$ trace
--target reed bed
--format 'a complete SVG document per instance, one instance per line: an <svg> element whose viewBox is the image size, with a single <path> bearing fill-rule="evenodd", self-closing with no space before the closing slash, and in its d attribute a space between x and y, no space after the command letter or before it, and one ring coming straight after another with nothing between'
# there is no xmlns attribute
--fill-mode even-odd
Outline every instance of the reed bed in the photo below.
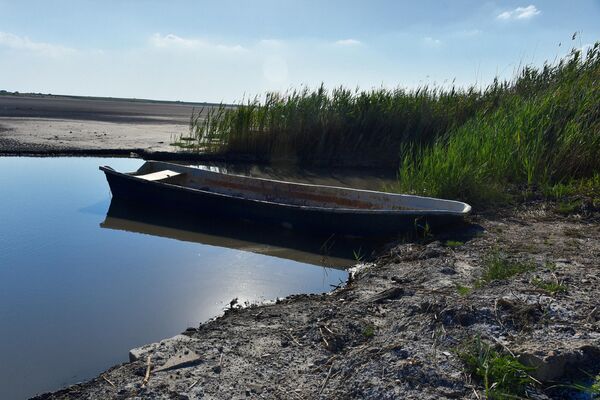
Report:
<svg viewBox="0 0 600 400"><path fill-rule="evenodd" d="M414 90L395 89L351 90L341 87L328 91L322 86L314 90L307 88L280 93L267 93L263 100L256 98L233 107L221 106L193 116L190 125L190 136L187 147L200 151L243 154L265 160L286 160L305 165L372 165L398 168L398 182L388 190L460 199L479 204L506 201L506 187L519 187L530 190L542 188L545 193L565 192L580 187L600 197L600 42L583 54L577 50L558 62L537 68L525 67L510 81L495 81L485 89L424 87Z"/></svg>
<svg viewBox="0 0 600 400"><path fill-rule="evenodd" d="M519 77L502 88L497 107L479 111L465 123L438 137L432 146L408 145L403 154L394 190L468 200L476 205L506 200L507 188L519 187L524 191L541 191L559 198L563 194L584 193L600 200L600 44L596 45L583 56L578 50L555 65L546 65L541 69L525 68Z"/></svg>
<svg viewBox="0 0 600 400"><path fill-rule="evenodd" d="M487 93L482 94L473 88L448 90L426 87L411 91L382 89L367 91L350 90L342 87L328 91L322 86L314 90L307 88L280 93L267 93L262 101L257 98L245 102L234 108L218 107L192 117L190 133L195 149L203 151L246 154L269 160L291 160L300 164L347 165L376 165L396 168L400 159L400 148L402 143L431 144L435 138L472 117L487 102L492 104Z"/></svg>

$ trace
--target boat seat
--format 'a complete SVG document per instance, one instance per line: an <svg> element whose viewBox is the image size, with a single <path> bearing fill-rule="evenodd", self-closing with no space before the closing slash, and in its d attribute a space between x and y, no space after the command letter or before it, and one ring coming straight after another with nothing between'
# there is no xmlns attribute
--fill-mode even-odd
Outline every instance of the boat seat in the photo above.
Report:
<svg viewBox="0 0 600 400"><path fill-rule="evenodd" d="M150 181L158 181L174 177L180 175L182 175L182 173L177 172L169 170L161 170L163 171L159 171L143 175L136 175L137 178L139 178Z"/></svg>

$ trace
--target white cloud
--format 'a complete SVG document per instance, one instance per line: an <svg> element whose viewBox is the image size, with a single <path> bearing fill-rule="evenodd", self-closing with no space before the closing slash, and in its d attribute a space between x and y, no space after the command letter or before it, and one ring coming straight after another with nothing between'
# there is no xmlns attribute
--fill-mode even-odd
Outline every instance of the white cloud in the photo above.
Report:
<svg viewBox="0 0 600 400"><path fill-rule="evenodd" d="M4 32L0 32L0 46L18 50L23 50L39 54L55 57L63 56L64 55L75 52L75 50L61 45L57 45L43 42L35 42L25 36L23 37L9 33Z"/></svg>
<svg viewBox="0 0 600 400"><path fill-rule="evenodd" d="M442 41L441 40L430 37L424 37L423 40L424 44L431 47L438 47L442 45Z"/></svg>
<svg viewBox="0 0 600 400"><path fill-rule="evenodd" d="M338 40L334 42L335 45L342 46L349 46L347 47L353 46L357 46L362 45L362 42L358 40L354 39L341 39L343 40Z"/></svg>
<svg viewBox="0 0 600 400"><path fill-rule="evenodd" d="M203 49L214 49L225 52L243 52L247 51L242 45L228 45L217 43L213 43L202 39L192 38L184 38L173 34L161 35L160 33L156 33L151 36L150 41L151 45L158 48L174 48L194 50Z"/></svg>
<svg viewBox="0 0 600 400"><path fill-rule="evenodd" d="M150 41L153 46L162 48L171 47L196 48L205 44L201 41L196 39L186 39L173 34L162 35L158 33L156 33L151 36Z"/></svg>
<svg viewBox="0 0 600 400"><path fill-rule="evenodd" d="M530 5L526 7L518 7L512 10L503 12L498 15L497 18L503 20L516 20L514 19L523 20L530 19L537 15L538 15L542 12L533 5Z"/></svg>

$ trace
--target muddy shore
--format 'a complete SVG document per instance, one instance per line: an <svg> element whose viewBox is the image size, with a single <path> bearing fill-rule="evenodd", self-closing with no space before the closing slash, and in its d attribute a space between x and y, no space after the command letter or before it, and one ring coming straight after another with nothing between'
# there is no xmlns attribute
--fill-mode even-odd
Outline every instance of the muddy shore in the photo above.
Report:
<svg viewBox="0 0 600 400"><path fill-rule="evenodd" d="M459 355L461 347L476 337L534 367L529 373L538 382L527 389L529 398L572 398L576 393L568 387L586 377L600 373L600 310L597 294L600 290L600 226L597 219L558 216L547 204L536 204L492 216L474 216L465 227L418 242L397 242L372 263L358 266L347 285L328 294L293 296L270 304L240 308L235 304L221 317L187 330L179 337L131 351L129 363L114 367L91 381L37 397L43 399L145 398L298 398L413 398L417 399L462 398L484 398L482 383L467 373ZM530 263L533 267L525 273L477 287L473 284L482 276L485 259L493 253ZM564 290L552 292L538 282L558 282Z"/></svg>
<svg viewBox="0 0 600 400"><path fill-rule="evenodd" d="M10 95L1 95L0 100L0 155L89 155L126 156L133 153L143 156L177 153L177 149L170 145L180 135L186 135L189 130L189 120L192 112L210 108L212 104L143 101L54 96Z"/></svg>
<svg viewBox="0 0 600 400"><path fill-rule="evenodd" d="M358 265L347 285L324 295L297 295L269 304L242 307L234 302L223 316L187 330L175 338L132 350L129 363L116 366L90 381L36 397L40 399L185 398L340 398L485 398L483 382L468 372L459 354L476 337L504 353L511 354L532 368L528 373L535 383L528 386L526 396L538 399L586 396L572 389L578 384L589 385L589 377L600 373L600 244L600 219L597 210L580 210L565 216L556 212L554 204L533 202L528 205L491 214L474 214L465 226L417 240L394 242L372 262ZM48 106L54 99L34 98L21 103L10 96L0 96L0 155L85 155L172 154L171 136L186 131L191 105L169 105L152 111L137 104L92 104L70 99ZM479 284L488 259L495 255L531 266L527 270L512 277Z"/></svg>

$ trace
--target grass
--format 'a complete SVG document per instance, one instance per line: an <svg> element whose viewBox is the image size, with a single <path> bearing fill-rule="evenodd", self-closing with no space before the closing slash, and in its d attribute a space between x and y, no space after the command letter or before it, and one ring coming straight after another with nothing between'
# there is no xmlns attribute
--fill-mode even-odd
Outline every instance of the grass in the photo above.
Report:
<svg viewBox="0 0 600 400"><path fill-rule="evenodd" d="M590 374L586 374L590 377L590 382L587 384L574 384L572 387L581 392L588 394L594 398L600 397L600 374L594 376Z"/></svg>
<svg viewBox="0 0 600 400"><path fill-rule="evenodd" d="M532 279L532 284L550 294L554 295L560 293L567 293L567 286L559 282L547 281L536 277Z"/></svg>
<svg viewBox="0 0 600 400"><path fill-rule="evenodd" d="M365 326L362 333L365 338L370 338L374 337L375 333L375 327L372 325L368 325L366 326Z"/></svg>
<svg viewBox="0 0 600 400"><path fill-rule="evenodd" d="M359 263L363 261L364 256L362 253L362 248L357 249L359 250L352 250L353 252L353 256L356 262Z"/></svg>
<svg viewBox="0 0 600 400"><path fill-rule="evenodd" d="M447 240L445 243L446 246L452 248L456 248L464 245L464 242L460 241L451 240Z"/></svg>
<svg viewBox="0 0 600 400"><path fill-rule="evenodd" d="M600 207L600 125L600 42L583 54L577 50L558 62L537 68L526 66L512 80L501 82L497 80L485 89L425 86L414 90L397 89L351 90L340 87L329 91L322 86L316 89L303 88L280 93L267 93L262 99L256 98L244 101L236 107L222 106L191 116L189 136L193 141L178 141L182 146L200 151L244 154L265 160L285 159L298 164L382 165L398 170L398 181L387 190L463 200L478 206L500 204L529 197L522 194L541 192L557 200L567 195L585 193Z"/></svg>
<svg viewBox="0 0 600 400"><path fill-rule="evenodd" d="M408 146L403 153L396 190L425 194L434 196L463 199L479 205L507 202L505 187L521 187L520 193L537 188L544 188L556 192L562 187L585 188L592 193L600 193L598 174L600 170L600 159L594 154L600 154L600 87L597 83L600 75L600 44L583 56L577 50L556 65L546 65L540 70L526 67L513 83L501 85L497 84L487 90L498 93L498 106L494 109L484 109L448 134L439 138L432 146Z"/></svg>
<svg viewBox="0 0 600 400"><path fill-rule="evenodd" d="M461 296L467 296L471 293L472 289L471 287L466 286L458 284L456 287L457 293Z"/></svg>
<svg viewBox="0 0 600 400"><path fill-rule="evenodd" d="M348 160L355 164L359 162L396 167L400 158L399 151L402 143L431 143L458 123L464 123L485 103L491 102L487 95L472 88L466 90L425 87L415 90L393 89L377 89L369 91L351 90L341 87L329 91L323 86L313 90L306 87L281 93L267 93L262 100L258 98L244 101L235 108L220 107L208 110L205 119L199 113L192 117L189 136L196 137L198 148L213 151L244 153L268 159L291 159L304 164L319 162L332 163Z"/></svg>
<svg viewBox="0 0 600 400"><path fill-rule="evenodd" d="M576 393L569 392L565 393L561 393L565 398L567 394L577 398L588 399L595 399L600 398L600 374L595 375L589 373L585 371L580 371L588 377L584 382L580 382L569 384L560 384L548 387L551 389L555 388L571 390L575 391ZM579 396L576 394L582 394L585 396Z"/></svg>
<svg viewBox="0 0 600 400"><path fill-rule="evenodd" d="M478 337L462 346L458 351L458 355L464 364L468 372L483 385L486 398L491 399L519 398L525 395L525 391L528 386L533 385L535 381L530 377L528 373L532 368L527 367L518 361L514 356L498 351L488 344L484 342Z"/></svg>
<svg viewBox="0 0 600 400"><path fill-rule="evenodd" d="M522 261L512 260L503 255L498 252L495 252L484 259L484 267L482 275L475 284L476 287L481 287L496 280L505 280L516 275L534 270L536 266L532 263Z"/></svg>
<svg viewBox="0 0 600 400"><path fill-rule="evenodd" d="M561 203L557 206L562 209L556 210L560 213L562 211L568 213L574 211L581 206L581 196L589 199L592 207L600 208L600 173L595 172L592 176L586 179L572 180L566 183L558 183L544 188L544 194L549 198L558 200ZM573 197L579 197L579 199L573 199Z"/></svg>
<svg viewBox="0 0 600 400"><path fill-rule="evenodd" d="M505 280L517 275L534 270L536 265L526 261L512 260L499 252L496 251L484 258L483 271L481 277L473 282L472 287L459 284L455 287L457 292L460 296L467 296L471 293L473 289L481 288L494 281ZM552 294L560 292L567 288L560 284L555 286L548 282L540 281L539 282L544 287L538 286L542 289L547 291ZM538 282L535 277L532 282L535 286Z"/></svg>
<svg viewBox="0 0 600 400"><path fill-rule="evenodd" d="M562 201L557 204L556 207L555 211L558 213L562 215L568 215L572 214L576 212L580 209L581 205L582 204L578 201L568 200L570 201Z"/></svg>

